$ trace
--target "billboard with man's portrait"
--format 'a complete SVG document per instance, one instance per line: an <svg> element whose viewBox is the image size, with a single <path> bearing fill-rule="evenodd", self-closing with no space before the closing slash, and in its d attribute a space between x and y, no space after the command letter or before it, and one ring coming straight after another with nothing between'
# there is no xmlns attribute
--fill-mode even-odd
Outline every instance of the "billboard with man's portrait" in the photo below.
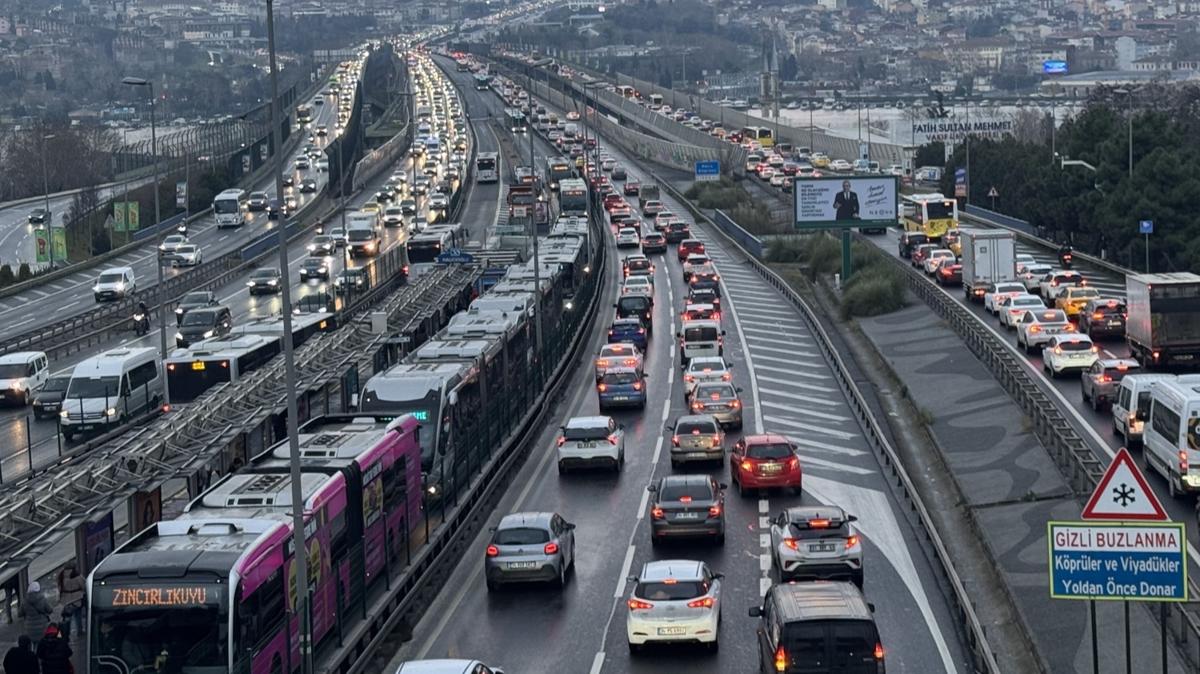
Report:
<svg viewBox="0 0 1200 674"><path fill-rule="evenodd" d="M825 176L817 178L797 178L794 182L795 229L817 229L847 227L884 227L896 225L898 218L898 179L894 176L845 177L839 176Z"/></svg>

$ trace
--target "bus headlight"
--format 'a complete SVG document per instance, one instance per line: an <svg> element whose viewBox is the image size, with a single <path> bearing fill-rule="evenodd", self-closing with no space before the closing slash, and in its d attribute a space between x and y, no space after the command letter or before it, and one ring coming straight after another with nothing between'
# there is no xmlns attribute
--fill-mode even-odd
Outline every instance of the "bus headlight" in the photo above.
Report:
<svg viewBox="0 0 1200 674"><path fill-rule="evenodd" d="M117 414L117 409L115 408L107 408L109 409L105 410L105 415L108 417L115 417Z"/></svg>

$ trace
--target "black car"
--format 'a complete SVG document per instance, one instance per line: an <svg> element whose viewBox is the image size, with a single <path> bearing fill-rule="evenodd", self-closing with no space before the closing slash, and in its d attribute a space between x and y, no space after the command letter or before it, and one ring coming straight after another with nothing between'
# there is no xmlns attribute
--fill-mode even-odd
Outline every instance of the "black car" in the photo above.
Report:
<svg viewBox="0 0 1200 674"><path fill-rule="evenodd" d="M693 274L688 283L689 294L699 290L710 290L718 296L720 295L720 282L718 277L714 274Z"/></svg>
<svg viewBox="0 0 1200 674"><path fill-rule="evenodd" d="M28 224L45 224L50 218L50 212L43 208L36 208L30 212L27 218Z"/></svg>
<svg viewBox="0 0 1200 674"><path fill-rule="evenodd" d="M678 243L686 239L691 237L690 227L687 222L675 221L668 224L665 233L665 238L668 243Z"/></svg>
<svg viewBox="0 0 1200 674"><path fill-rule="evenodd" d="M907 259L911 258L912 253L918 246L929 243L928 237L923 233L919 232L909 232L905 231L899 236L898 252L901 257Z"/></svg>
<svg viewBox="0 0 1200 674"><path fill-rule="evenodd" d="M712 304L718 311L720 308L720 301L719 290L708 287L689 287L686 304Z"/></svg>
<svg viewBox="0 0 1200 674"><path fill-rule="evenodd" d="M261 294L273 294L281 292L281 274L278 269L270 268L260 268L253 272L247 284L250 295Z"/></svg>
<svg viewBox="0 0 1200 674"><path fill-rule="evenodd" d="M295 182L294 176L290 175L282 175L282 185L286 187L294 186Z"/></svg>
<svg viewBox="0 0 1200 674"><path fill-rule="evenodd" d="M674 474L662 478L646 488L651 492L650 506L651 534L652 544L656 545L669 537L711 537L717 545L723 545L725 538L724 491L728 486L705 474Z"/></svg>
<svg viewBox="0 0 1200 674"><path fill-rule="evenodd" d="M328 280L329 276L329 263L322 257L308 257L303 260L300 267L299 273L301 281L306 281L312 279L319 279Z"/></svg>
<svg viewBox="0 0 1200 674"><path fill-rule="evenodd" d="M647 329L648 334L652 332L652 317L653 303L651 298L644 295L621 295L614 305L616 318L627 318L634 317L639 318Z"/></svg>
<svg viewBox="0 0 1200 674"><path fill-rule="evenodd" d="M314 178L306 178L301 183L298 190L302 193L313 193L317 191L317 184Z"/></svg>
<svg viewBox="0 0 1200 674"><path fill-rule="evenodd" d="M194 291L186 294L180 299L175 309L175 313L178 324L187 312L193 309L215 306L219 304L218 300L215 293L211 291Z"/></svg>
<svg viewBox="0 0 1200 674"><path fill-rule="evenodd" d="M194 343L210 338L229 335L232 325L231 313L227 307L217 306L194 309L188 312L181 321L175 339L178 347L185 348Z"/></svg>
<svg viewBox="0 0 1200 674"><path fill-rule="evenodd" d="M627 173L625 168L618 165L614 167L611 173L611 179L618 181L623 181L627 179Z"/></svg>
<svg viewBox="0 0 1200 674"><path fill-rule="evenodd" d="M35 418L39 419L48 417L52 418L59 413L64 396L71 379L71 375L57 375L49 377L41 388L33 393L31 404Z"/></svg>
<svg viewBox="0 0 1200 674"><path fill-rule="evenodd" d="M1090 299L1078 315L1078 329L1080 333L1085 334L1094 339L1101 337L1121 337L1125 335L1127 310L1124 301L1113 298Z"/></svg>
<svg viewBox="0 0 1200 674"><path fill-rule="evenodd" d="M380 204L389 203L393 200L393 193L389 190L385 189L376 192L374 198L376 202Z"/></svg>
<svg viewBox="0 0 1200 674"><path fill-rule="evenodd" d="M337 292L346 292L345 288L348 286L351 293L360 293L370 289L370 279L367 268L361 267L355 267L353 268L345 269L336 276L334 283Z"/></svg>

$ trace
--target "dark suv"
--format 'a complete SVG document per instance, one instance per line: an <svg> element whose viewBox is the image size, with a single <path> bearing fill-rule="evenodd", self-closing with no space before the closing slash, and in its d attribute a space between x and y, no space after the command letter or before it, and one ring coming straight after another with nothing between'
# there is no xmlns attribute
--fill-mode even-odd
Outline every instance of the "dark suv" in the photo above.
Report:
<svg viewBox="0 0 1200 674"><path fill-rule="evenodd" d="M923 233L919 232L902 232L899 238L898 251L901 258L910 258L913 251L917 246L924 244L929 243L928 237Z"/></svg>
<svg viewBox="0 0 1200 674"><path fill-rule="evenodd" d="M814 674L885 674L885 654L873 616L874 607L866 601L859 589L853 583L838 581L816 581L812 582L788 582L773 586L764 599L763 605L749 608L749 616L762 619L757 631L759 650L758 672L765 674L776 672Z"/></svg>
<svg viewBox="0 0 1200 674"><path fill-rule="evenodd" d="M652 544L656 545L668 537L692 537L711 538L718 545L723 545L725 540L724 496L725 484L717 482L707 474L673 474L665 477L647 487L652 496L650 506Z"/></svg>
<svg viewBox="0 0 1200 674"><path fill-rule="evenodd" d="M1121 337L1125 335L1126 321L1126 306L1124 302L1118 299L1108 298L1096 298L1088 301L1078 316L1078 331L1094 339L1101 337Z"/></svg>

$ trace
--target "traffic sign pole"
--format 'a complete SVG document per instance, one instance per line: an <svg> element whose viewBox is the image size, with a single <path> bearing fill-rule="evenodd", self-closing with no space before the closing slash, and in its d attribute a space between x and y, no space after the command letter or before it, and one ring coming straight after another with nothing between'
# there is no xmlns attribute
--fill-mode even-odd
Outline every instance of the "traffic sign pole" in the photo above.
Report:
<svg viewBox="0 0 1200 674"><path fill-rule="evenodd" d="M1154 231L1154 224L1152 220L1139 220L1139 233L1143 234L1144 238L1144 243L1145 263L1146 273L1150 273L1149 237Z"/></svg>

